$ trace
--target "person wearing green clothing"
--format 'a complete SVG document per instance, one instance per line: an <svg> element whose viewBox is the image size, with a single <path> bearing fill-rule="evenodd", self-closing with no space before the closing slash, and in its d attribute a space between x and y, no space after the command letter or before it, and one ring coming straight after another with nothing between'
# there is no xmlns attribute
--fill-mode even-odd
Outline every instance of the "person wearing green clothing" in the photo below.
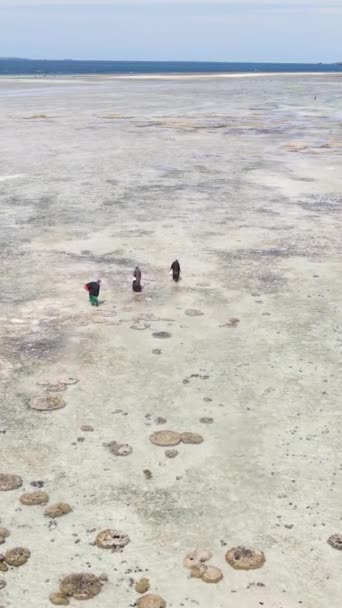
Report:
<svg viewBox="0 0 342 608"><path fill-rule="evenodd" d="M89 296L89 300L92 306L94 306L98 307L99 305L98 298L100 291L101 280L96 280L98 281L91 282L84 285L84 289L88 292Z"/></svg>

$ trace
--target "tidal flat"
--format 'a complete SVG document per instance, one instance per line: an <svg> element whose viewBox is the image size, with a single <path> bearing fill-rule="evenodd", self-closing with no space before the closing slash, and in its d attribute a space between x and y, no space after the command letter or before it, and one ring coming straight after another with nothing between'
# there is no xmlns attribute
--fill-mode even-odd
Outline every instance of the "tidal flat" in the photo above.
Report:
<svg viewBox="0 0 342 608"><path fill-rule="evenodd" d="M136 589L162 597L167 608L340 608L342 551L327 542L332 535L342 534L342 445L341 441L342 279L342 74L235 77L130 78L110 77L0 78L1 313L0 526L6 529L0 554L21 546L20 567L13 565L13 552L0 562L0 608L47 608L57 591L73 608L81 604L70 574L87 573L99 577L81 585L90 608L126 608L140 604L141 608L165 608L161 600L147 598ZM258 569L237 570L224 558L228 550L241 546L263 553ZM183 560L195 548L212 553L198 579ZM83 284L101 277L100 308L90 307ZM130 286L135 265L142 267L144 292L134 295ZM182 280L174 284L167 271L175 257L181 262ZM208 564L222 571L210 585Z"/></svg>

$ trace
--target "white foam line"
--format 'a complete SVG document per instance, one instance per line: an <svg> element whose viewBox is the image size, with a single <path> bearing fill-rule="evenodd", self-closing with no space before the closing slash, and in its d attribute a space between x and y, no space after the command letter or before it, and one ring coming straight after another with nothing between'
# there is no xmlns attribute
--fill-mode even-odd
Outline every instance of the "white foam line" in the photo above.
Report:
<svg viewBox="0 0 342 608"><path fill-rule="evenodd" d="M15 175L0 176L0 182L3 181L14 179L17 179L25 176L25 174L13 174Z"/></svg>
<svg viewBox="0 0 342 608"><path fill-rule="evenodd" d="M283 73L275 72L260 72L252 73L194 73L160 74L131 74L109 75L103 75L105 78L119 80L135 80L156 79L160 80L209 79L222 78L220 79L235 78L246 78L275 77L285 77L308 76L340 75L340 72L281 72Z"/></svg>

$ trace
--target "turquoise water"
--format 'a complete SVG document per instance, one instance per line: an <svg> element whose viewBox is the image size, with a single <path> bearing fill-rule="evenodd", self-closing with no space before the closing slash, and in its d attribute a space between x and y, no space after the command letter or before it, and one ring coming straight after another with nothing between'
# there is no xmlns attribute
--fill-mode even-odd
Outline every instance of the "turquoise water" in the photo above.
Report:
<svg viewBox="0 0 342 608"><path fill-rule="evenodd" d="M130 73L134 74L181 73L242 73L265 72L279 73L290 72L342 72L342 64L302 64L258 63L224 63L202 62L165 62L97 61L49 60L14 59L0 59L0 75L30 75L45 74L49 75L56 74L125 74Z"/></svg>

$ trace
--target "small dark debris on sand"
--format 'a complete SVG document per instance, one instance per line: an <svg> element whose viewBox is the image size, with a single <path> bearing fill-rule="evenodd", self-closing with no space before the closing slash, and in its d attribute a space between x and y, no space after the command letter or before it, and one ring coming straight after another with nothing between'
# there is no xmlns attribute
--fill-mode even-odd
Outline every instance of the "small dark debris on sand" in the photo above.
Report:
<svg viewBox="0 0 342 608"><path fill-rule="evenodd" d="M44 481L38 480L39 481L34 481L30 482L30 485L34 487L40 488L44 487Z"/></svg>
<svg viewBox="0 0 342 608"><path fill-rule="evenodd" d="M187 316L194 317L203 316L204 314L203 312L197 309L188 309L184 311Z"/></svg>
<svg viewBox="0 0 342 608"><path fill-rule="evenodd" d="M200 420L201 423L206 424L213 424L214 420L213 418L209 417L201 417Z"/></svg>
<svg viewBox="0 0 342 608"><path fill-rule="evenodd" d="M172 334L169 332L164 331L158 331L160 332L155 332L151 335L155 338L160 339L166 339L171 338Z"/></svg>
<svg viewBox="0 0 342 608"><path fill-rule="evenodd" d="M64 384L68 386L77 384L79 381L79 379L75 377L69 376L65 376L59 379L58 380L59 383Z"/></svg>
<svg viewBox="0 0 342 608"><path fill-rule="evenodd" d="M220 327L222 328L227 327L232 328L237 327L240 322L241 321L237 318L232 317L225 323L219 326Z"/></svg>
<svg viewBox="0 0 342 608"><path fill-rule="evenodd" d="M151 480L153 476L151 471L148 469L144 469L143 473L146 480Z"/></svg>
<svg viewBox="0 0 342 608"><path fill-rule="evenodd" d="M86 432L92 432L94 431L94 427L90 425L82 425L80 428L81 431Z"/></svg>
<svg viewBox="0 0 342 608"><path fill-rule="evenodd" d="M154 422L158 425L162 425L167 423L167 419L166 419L162 417L157 417Z"/></svg>

